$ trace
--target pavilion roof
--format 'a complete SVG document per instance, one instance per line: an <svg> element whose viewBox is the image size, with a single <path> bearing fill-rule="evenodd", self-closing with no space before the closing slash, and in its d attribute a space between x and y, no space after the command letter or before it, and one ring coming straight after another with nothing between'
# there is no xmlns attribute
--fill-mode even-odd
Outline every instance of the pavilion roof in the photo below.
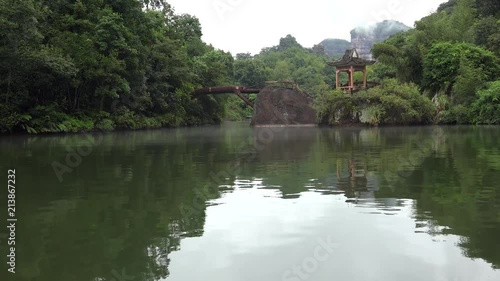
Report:
<svg viewBox="0 0 500 281"><path fill-rule="evenodd" d="M341 59L331 62L327 63L331 66L339 67L346 66L364 66L369 65L375 63L375 61L371 60L366 60L362 58L360 58L358 53L356 49L347 49L343 57Z"/></svg>

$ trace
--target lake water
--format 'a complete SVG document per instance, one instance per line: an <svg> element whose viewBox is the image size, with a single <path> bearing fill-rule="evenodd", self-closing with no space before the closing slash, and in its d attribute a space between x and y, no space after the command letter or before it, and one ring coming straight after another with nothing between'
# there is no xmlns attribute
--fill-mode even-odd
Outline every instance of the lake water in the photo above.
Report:
<svg viewBox="0 0 500 281"><path fill-rule="evenodd" d="M227 123L220 127L204 127L85 135L0 137L0 168L4 173L7 186L7 169L16 169L16 274L7 273L6 227L0 228L1 260L3 265L2 280L66 281L71 280L116 281L165 280L203 280L226 281L251 280L269 281L328 280L441 281L500 280L500 127L318 128L251 128L245 123ZM3 190L0 206L6 206L7 196ZM6 224L6 209L0 218Z"/></svg>

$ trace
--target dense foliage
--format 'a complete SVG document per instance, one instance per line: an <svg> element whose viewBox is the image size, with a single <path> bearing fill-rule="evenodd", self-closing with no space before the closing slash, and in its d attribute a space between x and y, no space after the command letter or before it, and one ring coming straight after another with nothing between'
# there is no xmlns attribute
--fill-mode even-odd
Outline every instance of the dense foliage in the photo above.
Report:
<svg viewBox="0 0 500 281"><path fill-rule="evenodd" d="M436 115L436 109L432 101L427 98L420 93L417 86L413 84L400 84L395 79L383 80L382 85L351 95L347 95L341 91L336 91L319 95L315 101L319 122L322 124L335 125L342 124L365 123L373 125L379 125L383 124L390 125L429 124L433 123Z"/></svg>
<svg viewBox="0 0 500 281"><path fill-rule="evenodd" d="M196 99L191 96L191 92L198 87L225 83L231 80L233 59L230 54L217 50L201 41L201 29L198 20L192 16L175 14L171 6L161 0L155 1L122 0L114 1L92 1L0 0L0 132L27 131L32 133L49 132L70 132L95 129L127 128L131 129L219 122L224 115L224 106L220 99L208 96Z"/></svg>
<svg viewBox="0 0 500 281"><path fill-rule="evenodd" d="M265 86L264 81L279 81L288 80L297 82L303 90L312 95L329 90L334 83L334 69L325 63L330 59L322 52L316 52L314 48L310 49L305 48L300 45L293 36L289 35L280 39L279 45L273 47L265 48L258 54L254 56L247 54L238 54L234 63L235 81L239 84L246 86L259 87Z"/></svg>
<svg viewBox="0 0 500 281"><path fill-rule="evenodd" d="M450 0L439 7L438 11L416 22L416 28L396 35L381 43L375 45L372 51L386 72L379 76L396 77L401 82L408 82L418 84L421 91L433 100L439 112L436 122L443 123L499 124L497 101L498 82L500 78L500 62L498 58L500 54L500 6L496 0Z"/></svg>
<svg viewBox="0 0 500 281"><path fill-rule="evenodd" d="M368 68L369 81L383 82L381 86L357 93L352 96L346 96L339 92L327 93L320 93L320 97L316 100L319 122L324 124L365 123L374 125L385 124L427 124L431 123L446 124L500 124L499 108L500 59L500 6L496 0L452 0L441 5L436 12L416 22L414 29L396 34L382 43L375 44L372 51L379 62Z"/></svg>
<svg viewBox="0 0 500 281"><path fill-rule="evenodd" d="M232 55L208 45L201 40L202 33L199 21L193 16L176 14L171 6L163 0L72 1L22 0L0 0L0 133L23 131L31 133L150 128L211 123L217 123L224 119L242 120L252 114L252 110L235 96L191 96L194 89L207 86L238 85L263 88L266 81L293 80L308 94L321 100L325 97L339 95L331 92L335 84L335 69L327 65L329 51L321 44L304 49L291 34L281 38L278 45L262 49L258 55L240 54ZM401 101L418 93L432 101L437 112L432 118L433 122L450 124L461 123L498 124L497 111L497 91L500 78L500 8L496 0L452 0L441 5L436 12L416 22L414 29L399 33L374 46L372 51L379 63L368 67L368 79L375 82L390 81L390 92L383 86L357 95L354 99L370 98L373 115L369 122L373 124L415 124L428 123L427 112L415 112L416 108ZM385 38L386 31L393 26L389 20L380 24L374 32ZM394 106L403 115L393 119L385 115L389 106ZM326 104L320 102L319 115L323 116ZM346 83L347 77L342 74L340 83ZM358 72L354 78L359 81L362 75ZM362 30L354 30L354 35L360 35Z"/></svg>

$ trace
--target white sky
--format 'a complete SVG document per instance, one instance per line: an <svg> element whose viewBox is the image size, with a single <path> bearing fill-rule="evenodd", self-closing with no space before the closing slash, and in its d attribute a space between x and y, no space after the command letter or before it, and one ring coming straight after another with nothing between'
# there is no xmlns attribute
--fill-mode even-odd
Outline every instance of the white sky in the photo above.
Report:
<svg viewBox="0 0 500 281"><path fill-rule="evenodd" d="M414 22L436 10L440 3L447 0L361 0L357 1L335 0L309 0L305 1L281 0L168 0L177 13L186 13L196 16L201 22L204 41L211 44L216 48L231 52L232 54L249 52L253 54L258 53L262 48L277 45L281 37L291 34L305 47L311 47L327 38L337 38L350 40L350 30L357 26L364 25L388 19L398 20L409 26L413 26Z"/></svg>

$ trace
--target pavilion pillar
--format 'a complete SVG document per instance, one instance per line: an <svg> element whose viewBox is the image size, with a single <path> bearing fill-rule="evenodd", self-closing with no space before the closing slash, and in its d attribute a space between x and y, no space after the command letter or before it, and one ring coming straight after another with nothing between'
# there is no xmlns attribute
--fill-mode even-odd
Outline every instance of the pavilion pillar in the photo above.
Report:
<svg viewBox="0 0 500 281"><path fill-rule="evenodd" d="M354 87L354 75L353 77L354 70L352 66L350 68L350 74L349 72L350 78L350 85L351 91Z"/></svg>
<svg viewBox="0 0 500 281"><path fill-rule="evenodd" d="M339 70L336 70L336 89L340 88L339 87Z"/></svg>

